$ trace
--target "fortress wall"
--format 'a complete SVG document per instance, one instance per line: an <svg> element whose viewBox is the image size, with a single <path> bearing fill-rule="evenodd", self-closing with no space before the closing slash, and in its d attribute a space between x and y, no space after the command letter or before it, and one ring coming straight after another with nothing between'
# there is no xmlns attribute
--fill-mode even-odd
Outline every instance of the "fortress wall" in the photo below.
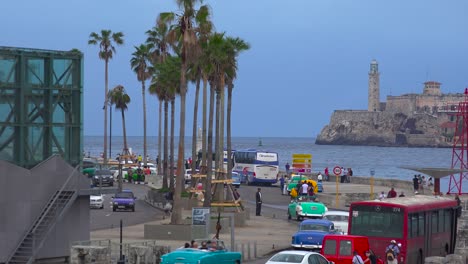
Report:
<svg viewBox="0 0 468 264"><path fill-rule="evenodd" d="M370 119L380 118L382 116L382 112L371 112L364 110L358 110L360 111L352 110L335 110L331 118L331 123L329 124L336 123L334 124L339 123L344 121L363 122L369 122Z"/></svg>
<svg viewBox="0 0 468 264"><path fill-rule="evenodd" d="M407 115L411 114L412 113L417 109L415 109L416 101L416 96L414 95L408 95L404 96L387 96L386 111L403 113Z"/></svg>
<svg viewBox="0 0 468 264"><path fill-rule="evenodd" d="M440 142L439 138L432 135L420 134L407 134L406 137L408 146L426 146L430 145L434 146L438 146Z"/></svg>

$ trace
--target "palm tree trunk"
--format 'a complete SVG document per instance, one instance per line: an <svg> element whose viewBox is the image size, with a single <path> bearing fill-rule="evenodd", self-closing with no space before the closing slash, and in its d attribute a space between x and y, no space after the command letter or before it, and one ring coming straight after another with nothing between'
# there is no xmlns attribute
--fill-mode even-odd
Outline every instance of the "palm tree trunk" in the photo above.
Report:
<svg viewBox="0 0 468 264"><path fill-rule="evenodd" d="M163 188L168 188L168 101L164 99L164 150L163 169Z"/></svg>
<svg viewBox="0 0 468 264"><path fill-rule="evenodd" d="M169 157L170 162L169 175L169 187L171 190L174 189L174 149L175 123L175 98L171 98L171 125L170 152L170 159Z"/></svg>
<svg viewBox="0 0 468 264"><path fill-rule="evenodd" d="M224 171L224 128L225 104L225 91L224 93L225 87L225 80L224 75L225 77L224 71L220 79L220 125L219 130L220 128L219 134L220 138L219 145L220 161L220 169L221 167Z"/></svg>
<svg viewBox="0 0 468 264"><path fill-rule="evenodd" d="M144 147L144 155L143 157L145 167L147 164L147 126L146 113L146 109L145 90L145 80L142 80L142 90L143 108L143 115L144 137L144 143L143 141Z"/></svg>
<svg viewBox="0 0 468 264"><path fill-rule="evenodd" d="M192 139L192 162L191 166L192 174L194 176L195 172L197 160L198 155L197 154L198 149L197 148L197 126L198 106L199 95L200 85L200 80L201 79L197 78L196 87L195 97L194 110L193 122ZM192 181L192 186L194 185L195 181Z"/></svg>
<svg viewBox="0 0 468 264"><path fill-rule="evenodd" d="M207 115L207 103L208 105L207 98L207 85L208 83L206 74L203 74L203 108L202 112L203 116L202 133L202 161L201 165L206 166L207 152L207 146L206 142L207 132L207 119L206 121Z"/></svg>
<svg viewBox="0 0 468 264"><path fill-rule="evenodd" d="M219 111L220 105L220 96L219 91L217 88L216 95L216 105L215 128L215 148L214 146L215 154L215 169L218 170L219 168L219 161L220 157L219 150L219 115L220 109ZM216 176L218 176L218 173L216 173ZM219 85L218 83L217 86Z"/></svg>
<svg viewBox="0 0 468 264"><path fill-rule="evenodd" d="M182 57L181 69L180 86L180 116L179 139L179 143L177 165L177 175L176 182L178 183L175 189L174 196L174 204L171 217L171 224L181 224L182 220L182 213L181 194L185 187L184 182L184 172L183 168L185 156L184 154L185 120L185 113L187 84L186 79L187 62L185 60L183 55ZM185 49L185 47L182 48Z"/></svg>
<svg viewBox="0 0 468 264"><path fill-rule="evenodd" d="M157 167L157 172L160 176L162 171L161 168L163 167L161 166L162 162L162 158L161 160L162 154L161 156L162 150L162 146L161 142L162 136L162 104L163 104L162 100L159 100L159 117L158 124L159 122L158 133L158 146Z"/></svg>
<svg viewBox="0 0 468 264"><path fill-rule="evenodd" d="M226 116L227 122L227 157L227 169L228 177L226 178L231 179L232 177L232 154L231 127L231 121L232 101L232 93L233 85L231 81L228 86L228 90L227 109L227 118Z"/></svg>
<svg viewBox="0 0 468 264"><path fill-rule="evenodd" d="M108 58L106 58L105 61L105 91L104 110L104 142L103 159L104 164L107 164L107 159L108 161L107 154L107 136L108 110L107 112L108 100Z"/></svg>
<svg viewBox="0 0 468 264"><path fill-rule="evenodd" d="M128 152L127 138L126 133L125 118L124 109L121 109L122 121L123 134L124 144L124 150L126 150L127 154Z"/></svg>
<svg viewBox="0 0 468 264"><path fill-rule="evenodd" d="M207 149L207 176L205 190L205 194L204 207L210 207L212 198L211 188L212 172L213 140L213 127L214 105L214 98L215 90L212 82L210 85L210 105L208 123Z"/></svg>

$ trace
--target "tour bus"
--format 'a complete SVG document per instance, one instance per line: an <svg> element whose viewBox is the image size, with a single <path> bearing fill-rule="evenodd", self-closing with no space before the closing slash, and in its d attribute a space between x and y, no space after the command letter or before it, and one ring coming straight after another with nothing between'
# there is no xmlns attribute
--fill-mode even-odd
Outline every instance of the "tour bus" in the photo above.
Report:
<svg viewBox="0 0 468 264"><path fill-rule="evenodd" d="M456 238L457 224L457 202L453 199L419 195L411 197L392 198L381 200L352 202L350 206L350 211L348 231L348 235L356 235L367 236L372 250L383 259L387 256L385 251L391 240L401 243L400 254L398 257L398 263L415 264L420 264L424 263L424 259L429 256L444 256L454 252Z"/></svg>
<svg viewBox="0 0 468 264"><path fill-rule="evenodd" d="M234 155L234 164L233 171L238 172L246 183L249 185L252 184L259 184L270 185L277 182L277 178L279 171L279 167L278 154L275 152L263 151L252 149L248 149L244 150L236 150L233 155Z"/></svg>

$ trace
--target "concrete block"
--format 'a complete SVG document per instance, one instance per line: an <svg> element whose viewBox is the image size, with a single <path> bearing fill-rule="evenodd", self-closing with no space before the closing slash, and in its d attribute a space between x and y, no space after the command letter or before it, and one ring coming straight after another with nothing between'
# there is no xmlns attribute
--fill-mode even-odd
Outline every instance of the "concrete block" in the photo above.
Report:
<svg viewBox="0 0 468 264"><path fill-rule="evenodd" d="M428 264L443 264L445 263L445 259L444 257L434 256L430 256L432 257L427 257L425 258L425 262L423 263Z"/></svg>
<svg viewBox="0 0 468 264"><path fill-rule="evenodd" d="M458 255L454 254L450 254L445 257L445 263L450 264L466 264L466 256Z"/></svg>
<svg viewBox="0 0 468 264"><path fill-rule="evenodd" d="M79 245L81 246L72 246L70 254L70 263L73 264L89 263L102 264L106 264L111 263L111 252L109 247L99 246L85 246Z"/></svg>

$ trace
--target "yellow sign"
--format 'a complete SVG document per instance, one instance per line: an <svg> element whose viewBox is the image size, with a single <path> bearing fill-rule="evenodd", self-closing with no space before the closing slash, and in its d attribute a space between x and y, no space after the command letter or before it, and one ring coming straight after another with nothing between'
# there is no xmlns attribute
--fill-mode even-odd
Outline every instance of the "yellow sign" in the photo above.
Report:
<svg viewBox="0 0 468 264"><path fill-rule="evenodd" d="M312 154L293 154L292 157L294 159L310 159L311 161L312 157Z"/></svg>
<svg viewBox="0 0 468 264"><path fill-rule="evenodd" d="M292 162L294 164L310 164L312 162L311 159L293 159Z"/></svg>

